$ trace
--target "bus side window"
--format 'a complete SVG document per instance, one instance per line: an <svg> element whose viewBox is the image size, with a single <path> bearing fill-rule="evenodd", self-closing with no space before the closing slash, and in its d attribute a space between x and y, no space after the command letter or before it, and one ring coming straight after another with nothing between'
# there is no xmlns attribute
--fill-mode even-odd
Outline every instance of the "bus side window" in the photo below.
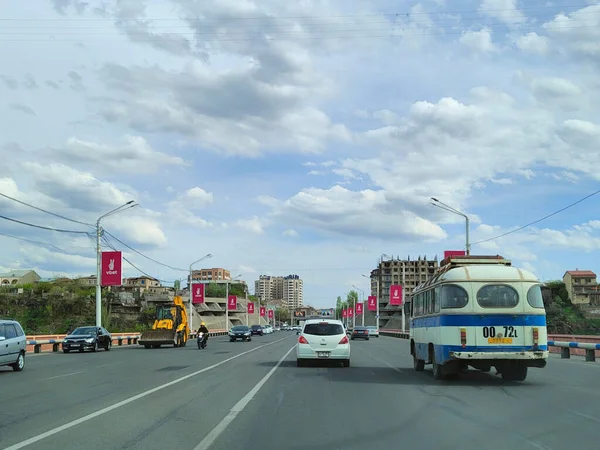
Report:
<svg viewBox="0 0 600 450"><path fill-rule="evenodd" d="M440 301L439 294L439 287L436 287L435 289L431 291L432 293L433 313L438 313L440 312L440 308L439 299Z"/></svg>
<svg viewBox="0 0 600 450"><path fill-rule="evenodd" d="M465 307L468 303L468 295L466 291L461 287L457 285L444 285L440 287L441 291L441 309L456 308L461 308Z"/></svg>

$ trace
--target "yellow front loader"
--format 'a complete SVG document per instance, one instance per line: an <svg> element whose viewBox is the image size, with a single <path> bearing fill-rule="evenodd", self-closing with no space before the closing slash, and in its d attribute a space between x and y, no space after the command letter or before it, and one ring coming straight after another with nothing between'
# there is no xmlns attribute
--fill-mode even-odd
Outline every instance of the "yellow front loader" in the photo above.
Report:
<svg viewBox="0 0 600 450"><path fill-rule="evenodd" d="M157 305L155 320L151 330L143 332L139 338L138 343L146 348L158 348L162 345L172 345L175 347L184 347L187 343L188 338L190 331L188 327L188 319L186 309L181 296L174 296L173 303Z"/></svg>

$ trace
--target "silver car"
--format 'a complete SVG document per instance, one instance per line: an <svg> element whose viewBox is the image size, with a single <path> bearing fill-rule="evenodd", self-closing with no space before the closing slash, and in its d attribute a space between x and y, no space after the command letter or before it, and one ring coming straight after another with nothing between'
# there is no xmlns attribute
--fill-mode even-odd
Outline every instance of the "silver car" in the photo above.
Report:
<svg viewBox="0 0 600 450"><path fill-rule="evenodd" d="M0 366L10 366L15 371L23 371L25 364L25 356L27 343L25 334L21 326L17 321L11 320L0 320Z"/></svg>

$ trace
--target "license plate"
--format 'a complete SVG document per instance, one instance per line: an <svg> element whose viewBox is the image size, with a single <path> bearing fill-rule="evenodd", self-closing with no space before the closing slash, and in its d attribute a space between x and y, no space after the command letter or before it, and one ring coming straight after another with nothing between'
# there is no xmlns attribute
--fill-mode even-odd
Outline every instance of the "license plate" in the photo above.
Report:
<svg viewBox="0 0 600 450"><path fill-rule="evenodd" d="M512 344L512 338L488 338L488 344Z"/></svg>
<svg viewBox="0 0 600 450"><path fill-rule="evenodd" d="M329 352L317 352L317 356L320 358L328 358L330 354Z"/></svg>

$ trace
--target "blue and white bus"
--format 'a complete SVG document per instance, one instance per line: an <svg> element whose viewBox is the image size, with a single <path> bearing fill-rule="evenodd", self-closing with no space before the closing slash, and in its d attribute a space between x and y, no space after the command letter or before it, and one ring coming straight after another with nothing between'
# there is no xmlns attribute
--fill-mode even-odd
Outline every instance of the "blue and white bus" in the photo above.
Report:
<svg viewBox="0 0 600 450"><path fill-rule="evenodd" d="M458 375L470 366L481 371L490 371L494 366L506 381L525 381L529 367L546 367L548 356L546 318L540 282L532 272L512 266L510 261L498 256L455 256L444 259L439 270L431 279L417 287L412 293L410 335L410 344L415 370L423 372L425 364L432 364L434 378L439 379Z"/></svg>

